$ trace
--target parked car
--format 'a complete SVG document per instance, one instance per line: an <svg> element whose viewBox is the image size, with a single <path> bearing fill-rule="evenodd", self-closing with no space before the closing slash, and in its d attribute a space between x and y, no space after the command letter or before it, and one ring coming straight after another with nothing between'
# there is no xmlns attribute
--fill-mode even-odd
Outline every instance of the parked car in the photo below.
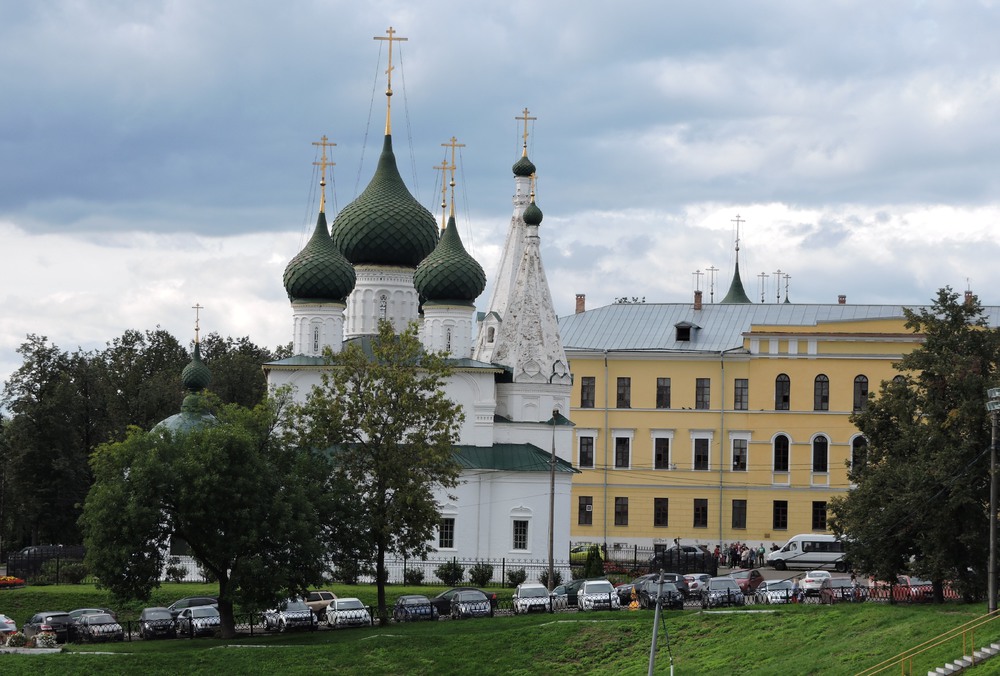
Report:
<svg viewBox="0 0 1000 676"><path fill-rule="evenodd" d="M933 585L932 581L902 574L897 576L896 583L891 587L892 601L899 603L915 603L930 602L934 601ZM888 584L883 581L872 581L868 596L872 598L888 599L890 593ZM948 600L957 600L959 595L950 584L946 583L943 586L943 599Z"/></svg>
<svg viewBox="0 0 1000 676"><path fill-rule="evenodd" d="M497 604L497 597L496 593L472 587L456 587L445 591L432 598L430 602L435 608L439 616L446 616L451 614L453 597L460 592L467 591L476 591L484 595L490 603L491 611L495 611Z"/></svg>
<svg viewBox="0 0 1000 676"><path fill-rule="evenodd" d="M108 614L115 618L115 613L109 609L103 608L81 608L69 611L70 622L67 629L68 634L67 638L68 642L74 642L80 640L79 632L81 619L86 615L95 614Z"/></svg>
<svg viewBox="0 0 1000 676"><path fill-rule="evenodd" d="M751 594L764 582L764 578L758 569L746 569L731 572L729 576L736 580L738 585L744 594Z"/></svg>
<svg viewBox="0 0 1000 676"><path fill-rule="evenodd" d="M17 632L17 626L15 621L7 615L0 614L0 644L9 635Z"/></svg>
<svg viewBox="0 0 1000 676"><path fill-rule="evenodd" d="M700 593L703 586L712 576L706 573L694 573L690 574L684 575L685 582L687 583L687 590L685 594L686 598L700 598Z"/></svg>
<svg viewBox="0 0 1000 676"><path fill-rule="evenodd" d="M764 604L785 604L793 602L793 583L789 580L772 580L765 581L758 586L754 596L756 602Z"/></svg>
<svg viewBox="0 0 1000 676"><path fill-rule="evenodd" d="M672 582L663 582L661 588L659 578L646 580L638 586L638 597L640 608L647 609L655 609L658 599L662 608L683 610L684 604L684 595Z"/></svg>
<svg viewBox="0 0 1000 676"><path fill-rule="evenodd" d="M221 620L218 609L213 605L205 605L185 608L180 611L176 619L176 627L178 635L191 637L198 636L213 636L221 624Z"/></svg>
<svg viewBox="0 0 1000 676"><path fill-rule="evenodd" d="M327 590L316 590L308 593L305 599L306 604L316 615L319 621L326 621L326 610L333 600L338 599L334 593Z"/></svg>
<svg viewBox="0 0 1000 676"><path fill-rule="evenodd" d="M638 577L630 582L620 584L615 587L621 605L627 605L631 602L632 592L635 588L638 595L638 586L643 582L649 579L658 579L658 573L650 573Z"/></svg>
<svg viewBox="0 0 1000 676"><path fill-rule="evenodd" d="M566 589L566 585L558 585L552 590L551 595L553 610L561 610L569 608L568 597Z"/></svg>
<svg viewBox="0 0 1000 676"><path fill-rule="evenodd" d="M587 581L607 581L606 578L583 578L574 580L559 586L553 590L558 599L565 597L565 605L562 607L578 607L578 596L581 588Z"/></svg>
<svg viewBox="0 0 1000 676"><path fill-rule="evenodd" d="M318 626L317 616L302 598L291 598L282 601L274 608L264 611L262 620L263 630L268 631L278 631L282 632L299 629L306 630L316 630Z"/></svg>
<svg viewBox="0 0 1000 676"><path fill-rule="evenodd" d="M833 577L829 571L819 570L814 570L806 573L800 583L800 589L805 596L818 596L823 580Z"/></svg>
<svg viewBox="0 0 1000 676"><path fill-rule="evenodd" d="M428 620L436 620L440 617L437 609L425 595L404 595L397 598L394 605L392 617L397 622Z"/></svg>
<svg viewBox="0 0 1000 676"><path fill-rule="evenodd" d="M612 584L607 580L587 580L580 586L577 598L577 606L580 611L599 610L616 610L620 608L619 598Z"/></svg>
<svg viewBox="0 0 1000 676"><path fill-rule="evenodd" d="M173 617L176 619L182 610L193 607L200 606L215 606L217 609L218 600L216 597L204 596L197 596L195 597L187 597L180 599L169 606L168 609Z"/></svg>
<svg viewBox="0 0 1000 676"><path fill-rule="evenodd" d="M569 557L571 564L578 565L585 564L590 551L594 545L590 544L579 544L571 547ZM603 549L597 545L596 550L599 556L603 561L604 557Z"/></svg>
<svg viewBox="0 0 1000 676"><path fill-rule="evenodd" d="M36 575L40 572L44 564L49 561L54 560L70 562L83 560L86 552L85 548L81 545L38 545L21 548L22 549L9 555L7 566L7 574L24 578Z"/></svg>
<svg viewBox="0 0 1000 676"><path fill-rule="evenodd" d="M165 607L148 607L141 611L138 622L140 638L147 640L158 638L177 638L176 625L169 609Z"/></svg>
<svg viewBox="0 0 1000 676"><path fill-rule="evenodd" d="M682 574L697 571L706 571L715 576L718 570L718 562L712 553L705 546L681 545L675 545L654 554L649 561L650 571L677 571Z"/></svg>
<svg viewBox="0 0 1000 676"><path fill-rule="evenodd" d="M324 613L325 620L329 628L369 626L373 623L372 616L368 608L357 598L332 599Z"/></svg>
<svg viewBox="0 0 1000 676"><path fill-rule="evenodd" d="M489 600L483 592L473 589L460 591L451 597L451 610L450 614L452 619L458 619L484 617L489 617L493 615L493 609Z"/></svg>
<svg viewBox="0 0 1000 676"><path fill-rule="evenodd" d="M733 578L727 576L711 577L702 592L701 603L703 610L716 607L744 605L744 595L737 583Z"/></svg>
<svg viewBox="0 0 1000 676"><path fill-rule="evenodd" d="M831 604L839 602L852 602L865 600L864 599L856 582L847 577L831 577L823 580L820 587L819 594L820 603L827 604Z"/></svg>
<svg viewBox="0 0 1000 676"><path fill-rule="evenodd" d="M124 641L124 629L111 614L103 613L82 615L77 626L78 641L92 643L101 642Z"/></svg>
<svg viewBox="0 0 1000 676"><path fill-rule="evenodd" d="M549 610L550 606L550 596L549 592L545 586L537 583L525 583L517 586L512 597L513 612L516 614L525 614L533 612L545 612Z"/></svg>
<svg viewBox="0 0 1000 676"><path fill-rule="evenodd" d="M50 633L55 635L58 643L66 643L68 639L68 627L71 621L67 612L61 611L45 611L34 614L23 627L24 636L29 639L42 633Z"/></svg>

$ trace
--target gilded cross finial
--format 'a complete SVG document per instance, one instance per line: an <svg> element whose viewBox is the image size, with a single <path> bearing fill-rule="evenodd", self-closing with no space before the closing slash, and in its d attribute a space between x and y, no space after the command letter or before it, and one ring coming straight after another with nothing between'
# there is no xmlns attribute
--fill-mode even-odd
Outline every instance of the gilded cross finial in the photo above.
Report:
<svg viewBox="0 0 1000 676"><path fill-rule="evenodd" d="M447 162L447 158L445 158L440 165L432 167L433 169L442 171L442 192L441 205L442 213L441 232L443 233L446 227L447 192L447 173L450 168Z"/></svg>
<svg viewBox="0 0 1000 676"><path fill-rule="evenodd" d="M451 149L451 162L449 167L450 173L450 180L449 184L451 189L451 214L454 215L455 203L455 186L456 156L456 148L466 147L465 144L458 143L456 137L452 136L449 142L441 144L444 147Z"/></svg>
<svg viewBox="0 0 1000 676"><path fill-rule="evenodd" d="M408 38L399 37L395 37L396 30L390 26L386 32L389 37L375 36L373 39L377 40L388 41L389 45L388 52L388 66L386 71L387 77L387 87L386 91L387 101L387 109L385 135L391 135L391 98L392 94L391 79L392 72L394 68L392 64L392 45L394 41L402 42L408 40Z"/></svg>
<svg viewBox="0 0 1000 676"><path fill-rule="evenodd" d="M196 310L195 334L195 342L197 345L200 341L199 339L200 325L200 310L205 308L198 303L191 308Z"/></svg>
<svg viewBox="0 0 1000 676"><path fill-rule="evenodd" d="M515 117L516 120L523 120L524 125L523 138L523 145L522 156L527 157L528 124L527 122L537 120L537 117L533 117L529 116L529 110L525 107L522 112L522 116Z"/></svg>
<svg viewBox="0 0 1000 676"><path fill-rule="evenodd" d="M325 188L326 184L325 175L325 170L327 166L335 166L335 162L328 161L326 151L327 147L333 147L338 144L329 142L327 136L324 134L319 142L312 142L312 145L321 146L322 153L320 162L313 162L313 165L321 167L321 179L320 183L321 189L321 193L320 212L325 212Z"/></svg>
<svg viewBox="0 0 1000 676"><path fill-rule="evenodd" d="M741 223L745 222L745 219L741 219L740 215L738 213L736 217L737 218L730 220L736 224L736 251L738 255L739 249L739 243L740 239L739 234L739 230Z"/></svg>

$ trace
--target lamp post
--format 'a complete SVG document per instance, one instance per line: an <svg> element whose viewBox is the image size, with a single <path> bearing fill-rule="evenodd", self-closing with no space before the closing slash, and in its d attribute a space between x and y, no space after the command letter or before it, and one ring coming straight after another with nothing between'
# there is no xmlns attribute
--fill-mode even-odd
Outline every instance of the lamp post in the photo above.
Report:
<svg viewBox="0 0 1000 676"><path fill-rule="evenodd" d="M1000 388L992 388L987 391L989 399L986 405L991 418L990 476L989 536L988 583L988 610L991 614L997 612L997 502L998 498L996 465L997 459L998 413L1000 413Z"/></svg>

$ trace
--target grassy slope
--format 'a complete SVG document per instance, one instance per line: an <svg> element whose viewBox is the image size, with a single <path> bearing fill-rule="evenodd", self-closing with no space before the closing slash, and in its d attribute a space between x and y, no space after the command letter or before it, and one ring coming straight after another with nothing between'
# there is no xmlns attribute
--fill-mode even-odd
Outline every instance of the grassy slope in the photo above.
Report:
<svg viewBox="0 0 1000 676"><path fill-rule="evenodd" d="M72 653L50 656L0 656L2 674L175 674L276 674L339 673L348 674L539 674L612 673L623 676L646 673L653 613L624 611L616 613L536 615L464 621L397 625L381 628L276 636L256 636L227 642L212 639L128 643L107 647L71 647ZM783 608L773 613L731 613L671 612L664 615L676 674L850 674L985 613L985 606L901 607L865 604L828 607L809 605ZM0 592L0 612L12 613L19 622L36 609L105 605L111 600L89 586L33 588ZM959 655L962 649L960 639L914 663L913 673L922 673ZM211 590L204 585L170 585L157 603ZM332 587L337 594L371 600L375 589L363 586L351 588ZM669 658L661 630L657 672L668 673ZM976 644L1000 637L1000 621L995 629L977 631ZM124 618L133 615L127 608L120 609ZM393 588L390 598L405 591Z"/></svg>

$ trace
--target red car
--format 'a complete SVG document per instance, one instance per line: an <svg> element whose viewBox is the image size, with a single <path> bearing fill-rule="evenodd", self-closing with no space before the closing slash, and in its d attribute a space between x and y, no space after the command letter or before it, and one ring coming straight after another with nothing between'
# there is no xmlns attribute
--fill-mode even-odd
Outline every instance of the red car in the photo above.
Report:
<svg viewBox="0 0 1000 676"><path fill-rule="evenodd" d="M748 569L746 570L738 570L730 573L730 577L735 579L741 591L745 594L753 594L759 586L764 582L764 576L756 569Z"/></svg>

